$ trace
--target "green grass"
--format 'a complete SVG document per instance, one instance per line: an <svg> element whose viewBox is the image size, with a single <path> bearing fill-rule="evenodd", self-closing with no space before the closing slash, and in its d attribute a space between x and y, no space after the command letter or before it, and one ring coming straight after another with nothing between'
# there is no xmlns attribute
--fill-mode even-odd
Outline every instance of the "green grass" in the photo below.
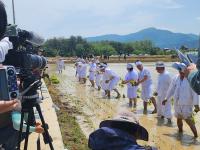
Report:
<svg viewBox="0 0 200 150"><path fill-rule="evenodd" d="M50 94L52 98L54 103L60 108L60 111L57 112L58 120L61 130L61 132L63 140L65 147L69 150L89 150L88 146L87 145L88 142L79 125L76 121L75 114L76 114L80 113L76 107L71 107L67 102L63 103L61 101L62 98L58 89L56 89L55 85L48 85L48 89Z"/></svg>

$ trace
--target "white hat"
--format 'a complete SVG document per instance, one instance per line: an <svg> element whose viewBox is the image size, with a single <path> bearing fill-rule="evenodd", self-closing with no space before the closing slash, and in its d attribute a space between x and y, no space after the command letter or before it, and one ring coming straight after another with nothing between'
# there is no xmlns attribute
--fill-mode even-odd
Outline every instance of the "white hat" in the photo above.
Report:
<svg viewBox="0 0 200 150"><path fill-rule="evenodd" d="M159 61L157 62L156 63L156 67L165 67L165 66L164 62L160 61Z"/></svg>
<svg viewBox="0 0 200 150"><path fill-rule="evenodd" d="M136 66L141 65L142 65L142 62L141 61L137 61L135 62Z"/></svg>
<svg viewBox="0 0 200 150"><path fill-rule="evenodd" d="M127 69L129 69L133 68L133 65L129 63L127 65Z"/></svg>
<svg viewBox="0 0 200 150"><path fill-rule="evenodd" d="M107 68L108 65L103 63L101 64L100 65L100 69L104 69Z"/></svg>
<svg viewBox="0 0 200 150"><path fill-rule="evenodd" d="M184 63L176 62L172 64L172 67L177 70L183 72L186 68L187 67Z"/></svg>

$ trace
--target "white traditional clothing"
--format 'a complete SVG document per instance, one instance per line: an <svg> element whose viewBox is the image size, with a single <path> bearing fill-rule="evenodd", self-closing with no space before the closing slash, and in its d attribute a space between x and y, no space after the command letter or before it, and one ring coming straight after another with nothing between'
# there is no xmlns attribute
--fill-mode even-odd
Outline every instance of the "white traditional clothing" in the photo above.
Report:
<svg viewBox="0 0 200 150"><path fill-rule="evenodd" d="M57 63L57 69L59 73L61 73L63 68L62 60L58 60Z"/></svg>
<svg viewBox="0 0 200 150"><path fill-rule="evenodd" d="M0 41L0 63L2 63L5 59L6 54L7 54L9 49L13 49L13 44L10 42L8 37L6 37Z"/></svg>
<svg viewBox="0 0 200 150"><path fill-rule="evenodd" d="M143 70L139 72L139 80L145 79L144 78L144 76L147 76L147 80L141 83L142 87L141 97L143 101L148 102L149 100L153 95L153 86L150 71L145 68L143 68Z"/></svg>
<svg viewBox="0 0 200 150"><path fill-rule="evenodd" d="M87 64L83 63L81 63L80 74L80 78L86 78L87 76Z"/></svg>
<svg viewBox="0 0 200 150"><path fill-rule="evenodd" d="M167 93L166 100L167 98L168 102L173 95L174 101L175 116L178 118L187 119L192 116L192 109L194 105L199 105L199 96L194 92L190 86L190 85L187 79L185 78L182 80L181 80L179 75L175 77L172 82Z"/></svg>
<svg viewBox="0 0 200 150"><path fill-rule="evenodd" d="M76 74L79 78L80 77L81 69L81 65L82 63L81 62L77 62L76 65Z"/></svg>
<svg viewBox="0 0 200 150"><path fill-rule="evenodd" d="M163 73L159 74L158 79L157 90L156 90L158 94L157 97L157 115L160 116L164 116L166 118L170 118L172 117L171 106L171 102L169 101L164 105L162 105L162 101L164 100L167 94L167 92L170 86L172 79L171 74L170 76L169 72L165 71Z"/></svg>
<svg viewBox="0 0 200 150"><path fill-rule="evenodd" d="M65 69L65 64L64 60L61 60L61 63L62 69L66 70Z"/></svg>
<svg viewBox="0 0 200 150"><path fill-rule="evenodd" d="M103 76L100 70L99 66L97 66L96 71L96 80L95 78L96 85L97 87L101 87L101 83L102 77Z"/></svg>
<svg viewBox="0 0 200 150"><path fill-rule="evenodd" d="M114 88L115 90L115 88L118 83L120 79L120 77L114 72L110 69L108 68L106 68L105 71L104 75L106 76L104 76L106 80L104 81L109 80L110 80L108 84L108 87L107 87L109 91L112 91ZM110 79L113 77L113 78L111 81Z"/></svg>
<svg viewBox="0 0 200 150"><path fill-rule="evenodd" d="M101 88L105 91L108 90L109 85L110 84L106 83L107 78L105 74L105 71L102 76Z"/></svg>
<svg viewBox="0 0 200 150"><path fill-rule="evenodd" d="M130 99L137 98L137 91L138 87L133 85L129 82L128 84L127 82L127 97ZM125 81L133 80L137 82L138 80L138 72L135 70L131 70L133 71L128 72L125 77Z"/></svg>
<svg viewBox="0 0 200 150"><path fill-rule="evenodd" d="M93 80L94 81L95 80L96 68L96 63L92 63L90 64L89 75L89 80Z"/></svg>

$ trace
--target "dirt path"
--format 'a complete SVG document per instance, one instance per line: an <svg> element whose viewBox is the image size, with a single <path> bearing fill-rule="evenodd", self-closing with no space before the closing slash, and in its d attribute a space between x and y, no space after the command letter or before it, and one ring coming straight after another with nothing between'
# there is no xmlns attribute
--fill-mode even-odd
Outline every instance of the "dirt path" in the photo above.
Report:
<svg viewBox="0 0 200 150"><path fill-rule="evenodd" d="M59 87L62 94L65 98L65 100L70 101L70 105L76 105L84 114L76 117L83 131L87 137L93 130L98 128L99 123L103 120L113 117L119 110L124 109L128 109L128 98L122 98L118 100L113 98L109 100L102 98L102 93L90 87L90 83L88 81L86 85L82 85L78 83L75 77L75 70L72 65L67 65L65 70L62 75L58 74L57 75L61 82ZM178 135L177 132L176 120L173 117L173 125L167 125L166 121L162 121L157 119L156 115L147 114L149 115L143 115L142 101L138 99L138 106L136 110L132 110L137 116L139 118L140 124L144 126L148 130L149 134L149 142L138 141L139 143L158 147L161 150L200 150L200 137L196 140L193 139L192 134L188 126L184 122L184 131L183 135ZM200 135L200 113L195 116L197 129ZM112 68L117 72L121 73L119 67L114 65L109 67ZM55 66L51 65L49 69L50 73L55 73ZM120 92L124 95L126 88L119 87ZM153 106L149 106L149 112L153 111Z"/></svg>

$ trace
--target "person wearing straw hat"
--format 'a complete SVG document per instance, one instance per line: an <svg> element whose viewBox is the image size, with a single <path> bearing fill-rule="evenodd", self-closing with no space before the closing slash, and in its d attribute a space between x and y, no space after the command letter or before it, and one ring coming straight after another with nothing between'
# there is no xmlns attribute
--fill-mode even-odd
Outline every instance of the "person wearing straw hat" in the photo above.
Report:
<svg viewBox="0 0 200 150"><path fill-rule="evenodd" d="M117 99L121 97L120 93L119 92L116 87L120 79L120 77L113 71L109 68L108 69L106 64L104 64L100 66L100 70L103 74L103 81L105 85L106 96L109 98L111 97L111 91L113 90L117 93L117 97L116 97Z"/></svg>
<svg viewBox="0 0 200 150"><path fill-rule="evenodd" d="M137 140L141 140L148 141L149 137L147 130L142 126L139 123L137 119L134 115L134 114L128 111L121 111L117 116L110 120L105 120L101 122L98 129L89 135L89 139L88 144L89 148L93 150L153 150L157 149L149 146L142 146L137 143Z"/></svg>
<svg viewBox="0 0 200 150"><path fill-rule="evenodd" d="M150 101L152 102L154 106L154 111L153 109L152 114L157 113L157 110L155 98L153 96L153 85L150 72L148 69L144 68L142 62L138 60L138 61L135 62L137 68L140 72L139 73L139 79L136 85L137 85L141 84L142 88L141 95L141 97L143 101L144 109L143 113L146 114L147 112L147 106Z"/></svg>
<svg viewBox="0 0 200 150"><path fill-rule="evenodd" d="M162 119L166 118L168 119L168 123L171 123L172 114L171 109L171 102L169 101L164 105L162 105L162 102L165 98L169 87L171 83L172 79L171 75L165 70L165 66L164 62L157 62L156 65L156 70L159 74L158 77L158 81L156 91L154 94L156 97L157 95L157 113L158 117L161 117Z"/></svg>
<svg viewBox="0 0 200 150"><path fill-rule="evenodd" d="M122 81L123 84L127 84L127 96L129 99L129 107L132 107L133 104L131 103L134 102L134 107L136 107L137 103L137 86L135 86L135 84L138 80L138 73L137 71L133 69L133 65L129 63L127 65L127 69L128 73L126 74L125 79L126 80Z"/></svg>
<svg viewBox="0 0 200 150"><path fill-rule="evenodd" d="M199 97L192 89L184 73L185 65L182 63L180 63L176 62L171 66L179 71L179 75L176 76L171 83L170 87L169 87L165 100L161 103L165 106L167 102L171 100L170 99L172 96L174 99L174 104L175 116L177 119L177 123L179 131L179 133L182 133L183 131L183 124L182 119L183 121L184 119L191 129L193 133L195 138L198 137L197 131L195 126L195 122L192 116L193 114L193 107L195 107L194 111L197 112L199 111Z"/></svg>

